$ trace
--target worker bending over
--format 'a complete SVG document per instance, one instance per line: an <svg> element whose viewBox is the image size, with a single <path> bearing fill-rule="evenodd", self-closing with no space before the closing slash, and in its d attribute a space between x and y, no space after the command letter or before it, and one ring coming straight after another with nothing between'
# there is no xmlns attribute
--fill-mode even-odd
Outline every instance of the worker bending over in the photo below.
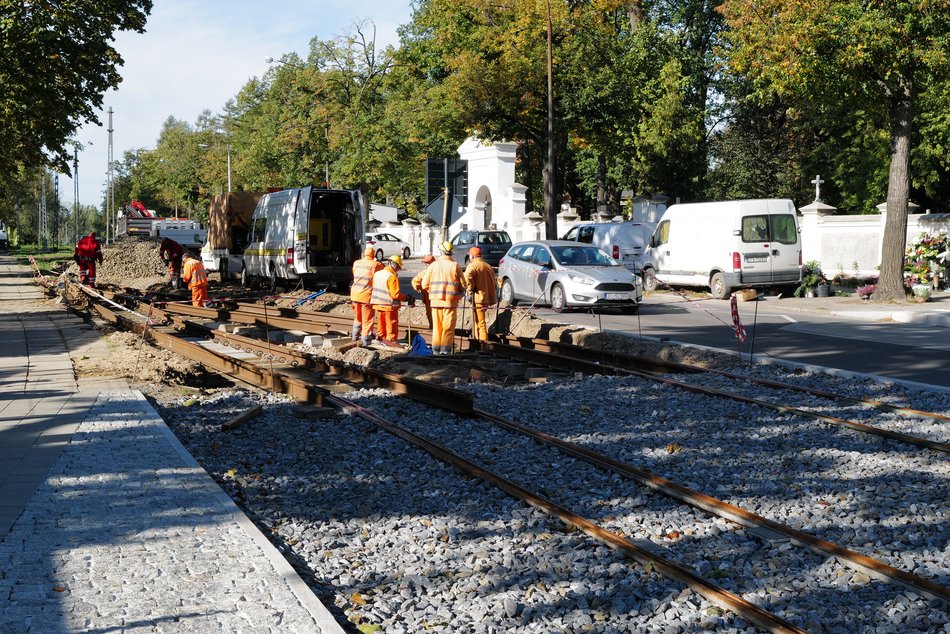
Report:
<svg viewBox="0 0 950 634"><path fill-rule="evenodd" d="M433 355L446 355L453 353L457 310L457 306L463 296L465 287L464 274L461 268L452 258L453 245L446 240L439 245L441 255L425 271L420 285L429 295L433 320L432 343Z"/></svg>
<svg viewBox="0 0 950 634"><path fill-rule="evenodd" d="M469 263L464 272L464 276L473 307L473 333L476 338L483 341L488 339L488 333L486 321L486 311L497 302L497 278L492 266L482 259L482 253L480 247L473 247L469 249Z"/></svg>
<svg viewBox="0 0 950 634"><path fill-rule="evenodd" d="M94 231L81 238L75 246L73 259L79 267L80 279L81 284L95 288L96 284L96 263L103 263L103 256L101 246Z"/></svg>
<svg viewBox="0 0 950 634"><path fill-rule="evenodd" d="M193 306L202 307L209 305L208 282L207 272L201 261L193 256L190 252L184 250L183 257L182 281L191 289Z"/></svg>
<svg viewBox="0 0 950 634"><path fill-rule="evenodd" d="M393 255L388 259L385 267L374 274L373 279L371 301L372 307L375 312L378 324L378 337L388 343L395 344L398 340L399 310L403 301L408 301L410 306L414 302L413 298L401 292L397 272L402 269L403 263L401 256Z"/></svg>
<svg viewBox="0 0 950 634"><path fill-rule="evenodd" d="M170 286L175 289L179 288L183 261L184 249L179 243L165 236L160 243L159 255L168 268Z"/></svg>

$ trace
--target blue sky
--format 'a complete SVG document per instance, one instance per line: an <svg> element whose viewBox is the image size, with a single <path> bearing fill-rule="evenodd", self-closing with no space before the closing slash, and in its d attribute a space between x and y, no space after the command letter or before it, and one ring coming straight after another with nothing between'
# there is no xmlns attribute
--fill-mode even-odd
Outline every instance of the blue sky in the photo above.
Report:
<svg viewBox="0 0 950 634"><path fill-rule="evenodd" d="M170 116L193 123L204 109L219 113L227 99L234 97L248 79L265 74L270 65L264 61L293 51L306 56L311 38L331 39L349 32L353 24L368 20L375 24L378 45L398 44L397 28L411 19L410 0L156 0L144 34L120 33L114 45L126 62L120 71L124 79L117 90L105 94L100 126L88 124L80 130L75 139L88 147L79 153L79 202L98 206L106 186L108 157L107 109L113 107L113 157L120 161L126 149L154 147L164 121ZM74 184L71 178L60 176L60 201L71 209L74 201ZM117 207L129 202L116 200Z"/></svg>

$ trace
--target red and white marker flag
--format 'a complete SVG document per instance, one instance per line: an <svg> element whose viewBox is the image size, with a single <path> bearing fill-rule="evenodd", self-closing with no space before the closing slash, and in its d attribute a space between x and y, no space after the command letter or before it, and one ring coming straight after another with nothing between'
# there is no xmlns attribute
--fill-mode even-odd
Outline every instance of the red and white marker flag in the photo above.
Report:
<svg viewBox="0 0 950 634"><path fill-rule="evenodd" d="M732 295L731 300L731 309L735 335L741 344L746 340L746 333L744 328L741 323L738 310L738 304L736 295Z"/></svg>

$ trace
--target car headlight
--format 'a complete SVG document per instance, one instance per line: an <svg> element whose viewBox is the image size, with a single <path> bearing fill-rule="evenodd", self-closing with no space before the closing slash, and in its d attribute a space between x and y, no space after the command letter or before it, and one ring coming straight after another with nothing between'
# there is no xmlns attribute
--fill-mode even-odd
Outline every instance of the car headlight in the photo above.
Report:
<svg viewBox="0 0 950 634"><path fill-rule="evenodd" d="M582 274L576 273L569 273L568 276L571 281L578 284L592 286L596 284L596 280L588 276Z"/></svg>

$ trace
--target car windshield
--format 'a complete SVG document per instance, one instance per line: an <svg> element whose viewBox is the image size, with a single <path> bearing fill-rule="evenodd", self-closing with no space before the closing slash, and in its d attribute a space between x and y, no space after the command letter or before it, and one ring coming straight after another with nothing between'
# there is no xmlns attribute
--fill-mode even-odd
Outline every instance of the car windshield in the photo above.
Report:
<svg viewBox="0 0 950 634"><path fill-rule="evenodd" d="M495 231L491 232L479 233L478 240L480 244L510 244L511 242L510 236L504 231Z"/></svg>
<svg viewBox="0 0 950 634"><path fill-rule="evenodd" d="M568 246L556 246L552 247L555 259L561 264L567 266L610 266L614 265L614 260L599 248L586 245L570 245Z"/></svg>

